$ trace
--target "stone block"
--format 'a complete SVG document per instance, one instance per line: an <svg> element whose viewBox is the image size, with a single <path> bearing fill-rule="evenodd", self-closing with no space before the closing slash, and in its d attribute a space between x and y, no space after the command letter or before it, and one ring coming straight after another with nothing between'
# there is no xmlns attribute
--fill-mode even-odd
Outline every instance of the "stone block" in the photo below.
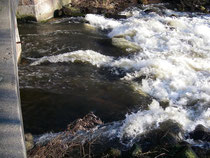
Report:
<svg viewBox="0 0 210 158"><path fill-rule="evenodd" d="M53 17L54 13L55 10L63 8L61 7L70 3L71 3L71 0L20 0L17 12L17 17L19 18L23 18L29 16L29 17L33 17L38 21L42 21L47 20Z"/></svg>

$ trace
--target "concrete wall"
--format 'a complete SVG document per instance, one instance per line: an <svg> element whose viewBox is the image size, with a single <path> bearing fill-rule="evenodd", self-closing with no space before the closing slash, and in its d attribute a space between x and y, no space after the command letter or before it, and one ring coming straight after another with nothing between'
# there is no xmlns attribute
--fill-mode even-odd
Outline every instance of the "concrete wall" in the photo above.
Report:
<svg viewBox="0 0 210 158"><path fill-rule="evenodd" d="M53 17L54 13L55 10L60 9L63 7L61 6L71 3L71 0L20 0L17 12L18 19L19 18L30 16L33 17L38 21L41 21L49 19Z"/></svg>
<svg viewBox="0 0 210 158"><path fill-rule="evenodd" d="M17 24L17 20L15 17L15 26L16 40L16 48L17 58L17 62L19 62L21 58L22 49L21 44L19 33L18 27Z"/></svg>
<svg viewBox="0 0 210 158"><path fill-rule="evenodd" d="M19 87L18 76L17 61L16 44L16 40L15 23L16 19L15 15L17 0L0 0L0 22L1 20L0 27L0 158L26 158L26 154L23 129L22 118L20 102Z"/></svg>

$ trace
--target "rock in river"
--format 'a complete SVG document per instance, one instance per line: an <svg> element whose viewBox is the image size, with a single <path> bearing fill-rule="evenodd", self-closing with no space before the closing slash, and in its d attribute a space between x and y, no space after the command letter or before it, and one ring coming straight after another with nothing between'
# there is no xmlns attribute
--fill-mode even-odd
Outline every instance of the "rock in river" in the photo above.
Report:
<svg viewBox="0 0 210 158"><path fill-rule="evenodd" d="M113 37L112 40L112 44L117 47L127 52L132 53L142 51L142 48L136 44L125 39L126 38L119 37L121 38L115 37Z"/></svg>
<svg viewBox="0 0 210 158"><path fill-rule="evenodd" d="M206 141L210 142L210 130L206 128L202 125L200 124L201 125L197 125L194 131L190 133L190 137L195 140L199 140Z"/></svg>

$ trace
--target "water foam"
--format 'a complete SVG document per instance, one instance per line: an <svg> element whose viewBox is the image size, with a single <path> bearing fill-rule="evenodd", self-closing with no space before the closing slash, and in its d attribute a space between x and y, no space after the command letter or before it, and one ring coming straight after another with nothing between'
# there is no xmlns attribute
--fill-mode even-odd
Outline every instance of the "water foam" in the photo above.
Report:
<svg viewBox="0 0 210 158"><path fill-rule="evenodd" d="M149 128L157 127L159 123L170 119L174 120L182 125L185 131L190 131L194 129L196 125L201 124L210 129L210 68L209 64L210 58L210 15L189 15L186 13L175 12L165 9L165 15L161 16L153 12L153 13L146 14L143 10L135 9L127 13L133 15L129 18L121 21L115 25L108 25L113 30L107 35L111 38L115 36L124 35L126 39L139 45L144 50L130 57L126 57L113 61L109 65L113 67L118 67L128 71L126 76L121 79L132 83L135 90L142 90L156 99L149 107L149 110L141 111L127 115L119 135L121 138L125 136L134 137L144 132ZM102 16L97 15L100 20L97 20L85 17L93 25L102 29L106 29L108 27L104 27L104 23L113 22L113 19L106 19ZM159 105L158 101L164 101L169 102L169 106L164 109ZM144 76L141 82L136 82L135 79ZM136 33L134 35L130 36L128 35L133 33ZM123 14L127 14L125 11Z"/></svg>
<svg viewBox="0 0 210 158"><path fill-rule="evenodd" d="M45 56L32 63L31 66L38 65L42 63L47 62L47 61L51 63L66 62L73 62L77 61L82 62L87 62L98 67L102 66L100 65L105 65L113 60L113 58L108 56L106 56L91 50L80 50L72 52L57 55L49 56Z"/></svg>
<svg viewBox="0 0 210 158"><path fill-rule="evenodd" d="M90 24L96 27L98 27L102 29L107 29L116 27L120 25L122 23L116 20L104 18L103 16L92 14L87 14L85 18L86 20L90 22Z"/></svg>
<svg viewBox="0 0 210 158"><path fill-rule="evenodd" d="M63 62L73 62L78 61L83 62L87 62L98 67L103 66L118 67L128 72L122 79L128 81L136 91L142 91L148 94L154 98L153 102L148 106L148 110L139 110L137 113L127 114L123 124L118 131L118 135L122 140L124 137L133 139L140 134L144 133L149 129L158 127L160 123L170 119L179 123L187 133L192 131L196 125L201 124L210 129L210 65L208 64L210 60L210 16L206 15L198 16L190 16L186 13L175 12L168 10L164 10L165 15L161 16L155 13L146 14L143 10L135 9L131 11L132 17L119 21L105 18L100 15L89 14L85 17L92 25L101 29L111 29L111 32L107 35L111 38L115 36L124 35L126 39L139 45L144 50L129 57L122 57L117 59L89 50L83 50L47 57L40 58L30 65L37 65L47 61L52 63ZM168 102L168 107L164 108L160 106L159 101ZM143 77L138 83L135 79L142 78Z"/></svg>

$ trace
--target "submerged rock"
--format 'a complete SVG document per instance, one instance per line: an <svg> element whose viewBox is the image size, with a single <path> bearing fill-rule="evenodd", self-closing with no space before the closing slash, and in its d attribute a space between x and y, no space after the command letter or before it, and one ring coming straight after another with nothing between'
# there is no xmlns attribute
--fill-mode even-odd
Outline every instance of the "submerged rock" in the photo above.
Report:
<svg viewBox="0 0 210 158"><path fill-rule="evenodd" d="M112 44L117 47L125 51L130 53L142 51L142 48L136 44L125 39L126 38L117 37L113 37L112 40Z"/></svg>

